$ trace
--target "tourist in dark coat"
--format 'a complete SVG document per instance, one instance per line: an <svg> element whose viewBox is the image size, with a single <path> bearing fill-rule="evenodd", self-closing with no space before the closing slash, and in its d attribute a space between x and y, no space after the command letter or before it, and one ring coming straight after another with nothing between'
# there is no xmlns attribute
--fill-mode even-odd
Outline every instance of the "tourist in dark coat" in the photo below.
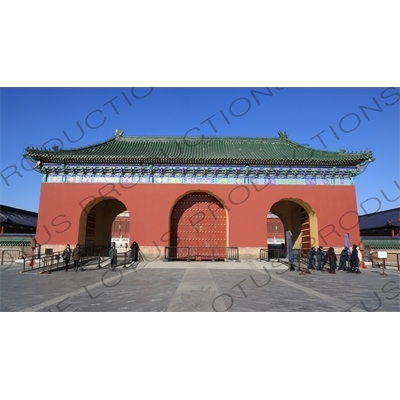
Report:
<svg viewBox="0 0 400 400"><path fill-rule="evenodd" d="M131 253L132 261L136 262L137 260L138 262L139 252L139 246L137 242L135 241L134 241L131 246Z"/></svg>
<svg viewBox="0 0 400 400"><path fill-rule="evenodd" d="M339 271L343 271L345 268L348 255L348 247L345 247L342 251L340 255L339 262Z"/></svg>
<svg viewBox="0 0 400 400"><path fill-rule="evenodd" d="M77 272L79 267L81 255L81 251L80 246L78 243L72 252L72 258L74 262L74 268L75 272ZM81 270L84 271L83 267L81 265Z"/></svg>
<svg viewBox="0 0 400 400"><path fill-rule="evenodd" d="M329 273L335 273L335 271L337 267L337 258L335 253L333 247L330 247L327 252L327 260L328 264L330 267Z"/></svg>
<svg viewBox="0 0 400 400"><path fill-rule="evenodd" d="M112 271L115 271L115 268L117 264L117 250L115 244L115 242L114 241L110 250L109 249L110 262L110 266Z"/></svg>
<svg viewBox="0 0 400 400"><path fill-rule="evenodd" d="M316 253L317 261L317 271L321 271L321 267L324 256L323 247L321 246L319 246Z"/></svg>
<svg viewBox="0 0 400 400"><path fill-rule="evenodd" d="M308 269L315 269L314 264L315 266L315 261L314 257L316 254L316 252L315 247L312 247L308 253L307 257L308 259Z"/></svg>
<svg viewBox="0 0 400 400"><path fill-rule="evenodd" d="M350 266L348 272L354 273L358 271L359 263L360 261L358 255L357 245L354 244L352 248L353 248L350 259Z"/></svg>
<svg viewBox="0 0 400 400"><path fill-rule="evenodd" d="M67 272L68 272L69 262L71 258L72 254L72 252L69 244L67 244L65 249L64 250L62 254L62 257L65 262L66 269L64 270Z"/></svg>

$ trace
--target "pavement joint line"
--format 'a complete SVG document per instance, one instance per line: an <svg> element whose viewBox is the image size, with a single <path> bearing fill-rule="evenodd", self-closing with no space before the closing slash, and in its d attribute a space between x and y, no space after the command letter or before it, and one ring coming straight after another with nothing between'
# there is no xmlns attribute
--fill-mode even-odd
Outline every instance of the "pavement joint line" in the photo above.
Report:
<svg viewBox="0 0 400 400"><path fill-rule="evenodd" d="M213 283L212 285L208 284L218 298L218 301L223 301L228 309L229 307L229 301L224 297L217 296L218 293L224 293L217 280L210 272L220 269L227 272L232 269L234 274L240 272L247 274L253 270L257 271L262 275L266 273L285 284L286 287L291 286L300 292L305 293L312 297L321 299L325 301L327 305L334 305L338 311L353 311L364 312L368 310L360 305L358 301L353 302L352 297L335 297L337 292L333 292L327 295L323 288L314 288L314 286L307 284L312 282L311 277L319 281L317 274L313 276L307 275L299 279L291 279L297 278L296 273L290 273L290 277L284 274L289 272L288 267L277 262L258 262L258 260L244 260L239 264L233 264L198 262L189 263L185 262L177 263L165 263L161 261L152 261L144 260L136 269L136 272L144 268L154 268L162 270L173 270L182 268L189 269L195 274L197 269L205 270L210 273ZM69 297L73 301L74 296L79 296L83 299L82 294L86 297L85 290L91 298L91 291L97 292L96 288L101 287L101 283L107 288L116 287L124 276L135 271L134 269L128 268L123 268L121 264L116 271L122 272L114 275L113 273L105 274L110 271L108 267L102 271L95 268L89 268L89 271L96 271L99 273L94 275L95 280L100 279L94 282L90 279L84 287L84 282L79 282L75 281L75 285L68 288L69 293L62 295L56 292L48 293L32 301L38 304L27 306L26 301L21 304L22 310L14 306L13 311L18 312L46 311L47 307L52 306L48 311L56 311L55 306L60 312L66 309L66 301ZM177 288L167 304L167 308L174 308L172 303L176 294L186 294L196 296L201 300L202 297L200 292L205 292L207 288L201 286L198 291L195 286L185 286L183 281L178 283ZM382 279L385 279L379 276L380 270L366 270L367 275ZM400 277L400 272L396 270L391 271L387 271L391 278L396 278ZM16 272L13 264L11 269L5 266L6 270ZM207 296L211 299L215 294L210 292ZM4 277L0 275L0 283ZM210 279L206 279L207 282L211 283ZM193 284L198 281L194 279ZM200 275L198 282L201 282ZM127 267L131 266L127 263ZM64 306L60 304L64 302Z"/></svg>
<svg viewBox="0 0 400 400"><path fill-rule="evenodd" d="M339 307L343 308L346 310L350 308L355 311L364 312L367 310L354 306L352 306L346 302L328 295L323 294L315 290L307 288L303 286L293 282L291 282L286 279L278 277L274 274L268 274L272 277L276 279L281 282L293 287L306 293L320 298L327 301L332 304ZM252 261L248 261L248 264L254 269L258 269L253 263ZM285 272L278 274L281 275L289 271L289 267ZM268 272L271 269L267 269Z"/></svg>
<svg viewBox="0 0 400 400"><path fill-rule="evenodd" d="M86 289L93 289L101 285L104 285L104 283L108 283L120 278L121 276L119 273L118 275L103 280L103 279L99 282L86 286L85 285L80 289L70 292L58 297L20 310L17 312L35 312L42 309L53 305L58 304L64 301L68 298L76 296L82 293L86 292ZM127 271L120 270L122 277L138 271L144 268L147 263L139 269L138 268L131 270L125 270Z"/></svg>
<svg viewBox="0 0 400 400"><path fill-rule="evenodd" d="M271 277L281 282L293 287L306 293L320 298L334 305L342 308L345 310L351 309L355 311L366 312L366 310L362 308L350 305L346 302L328 295L323 294L317 291L303 286L293 282L291 282L284 278L275 276L275 274L271 274Z"/></svg>
<svg viewBox="0 0 400 400"><path fill-rule="evenodd" d="M173 309L179 299L179 295L183 292L194 289L187 289L187 286L193 284L194 280L193 281L193 276L203 275L203 282L205 277L208 281L206 285L207 286L209 285L210 289L214 289L216 293L220 293L210 272L210 268L193 268L191 269L187 269L183 275L179 284L169 303L167 308L167 312L173 311Z"/></svg>

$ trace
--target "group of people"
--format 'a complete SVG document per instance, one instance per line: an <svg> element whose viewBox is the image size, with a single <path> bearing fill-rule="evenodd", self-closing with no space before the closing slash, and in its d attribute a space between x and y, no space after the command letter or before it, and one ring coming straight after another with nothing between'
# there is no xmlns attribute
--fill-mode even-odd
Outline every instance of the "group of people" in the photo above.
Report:
<svg viewBox="0 0 400 400"><path fill-rule="evenodd" d="M116 245L114 241L111 248L109 252L110 260L110 266L112 271L115 271L115 269L117 265L117 256L118 250L116 249ZM135 240L130 247L131 249L131 256L132 262L137 262L139 258L139 251L140 249L138 244Z"/></svg>
<svg viewBox="0 0 400 400"><path fill-rule="evenodd" d="M77 244L75 248L71 250L70 244L67 244L62 254L62 257L65 263L65 271L68 272L69 267L69 263L71 259L74 261L74 270L76 273L80 267L80 271L85 271L80 261L81 260L82 252L79 244ZM114 271L117 265L117 254L118 252L115 245L114 241L110 250L109 249L110 264L111 270ZM130 247L131 249L131 257L133 262L137 262L139 258L139 254L140 248L135 240Z"/></svg>
<svg viewBox="0 0 400 400"><path fill-rule="evenodd" d="M78 243L76 246L72 251L71 248L69 244L67 244L62 254L62 257L65 263L65 271L68 272L70 259L71 260L72 259L74 263L74 271L77 272L79 268L79 266L82 271L85 271L80 263L81 255L81 251L80 246Z"/></svg>
<svg viewBox="0 0 400 400"><path fill-rule="evenodd" d="M339 269L337 263L338 260L333 247L329 247L325 254L321 245L316 250L314 246L310 250L307 255L308 263L308 269L315 269L318 271L322 271L322 266L329 265L329 273L336 273L336 269L338 268L338 271L343 271L347 270L348 273L354 273L359 272L359 268L360 258L359 258L357 245L353 244L351 253L348 247L344 247L340 254L339 259ZM347 262L349 264L347 267Z"/></svg>

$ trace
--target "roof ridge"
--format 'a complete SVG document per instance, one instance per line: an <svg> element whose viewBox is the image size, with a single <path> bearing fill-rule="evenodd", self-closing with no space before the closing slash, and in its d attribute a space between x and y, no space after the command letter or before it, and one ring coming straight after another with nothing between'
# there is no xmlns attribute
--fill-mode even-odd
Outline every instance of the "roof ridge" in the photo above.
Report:
<svg viewBox="0 0 400 400"><path fill-rule="evenodd" d="M55 146L51 149L40 149L27 148L24 157L37 162L40 168L40 162L70 163L85 160L100 163L105 157L112 162L138 162L142 163L153 162L165 162L178 161L182 163L240 163L267 164L271 163L315 165L346 165L356 167L362 172L361 166L368 162L373 161L372 153L349 153L316 149L310 146L294 142L282 133L277 137L241 137L233 136L217 137L203 136L199 137L173 136L122 136L122 131L117 131L112 138L98 143L79 147L72 149L60 149Z"/></svg>
<svg viewBox="0 0 400 400"><path fill-rule="evenodd" d="M100 145L106 144L107 143L116 139L117 138L113 137L104 141L93 144L83 146L75 148L67 148L59 149L57 145L57 150L54 150L54 146L53 145L53 149L45 148L44 149L42 145L38 148L32 147L26 147L25 151L29 150L33 150L46 151L46 152L50 151L55 153L61 151L69 151L82 150Z"/></svg>
<svg viewBox="0 0 400 400"><path fill-rule="evenodd" d="M389 212L393 211L398 210L400 214L400 207L396 207L391 209L380 211L378 211L374 213L364 214L365 215L360 215L359 218L370 216L375 216L375 215L387 212Z"/></svg>

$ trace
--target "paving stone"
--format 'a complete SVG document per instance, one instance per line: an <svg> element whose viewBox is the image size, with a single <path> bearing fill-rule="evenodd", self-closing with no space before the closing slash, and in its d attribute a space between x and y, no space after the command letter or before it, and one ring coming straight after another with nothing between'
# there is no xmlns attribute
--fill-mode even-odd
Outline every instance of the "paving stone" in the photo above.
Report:
<svg viewBox="0 0 400 400"><path fill-rule="evenodd" d="M312 271L311 274L300 275L298 271L289 271L283 264L250 261L236 262L170 262L155 261L140 263L136 269L119 267L115 273L108 268L98 269L94 266L87 267L85 271L57 271L50 274L40 274L35 271L20 273L22 267L14 264L10 267L5 264L0 270L0 312L28 311L49 312L229 312L341 312L345 311L360 312L400 312L400 273L395 270L388 271L386 276L380 275L380 271L372 270L365 270L360 274L349 274L342 272L334 274Z"/></svg>

